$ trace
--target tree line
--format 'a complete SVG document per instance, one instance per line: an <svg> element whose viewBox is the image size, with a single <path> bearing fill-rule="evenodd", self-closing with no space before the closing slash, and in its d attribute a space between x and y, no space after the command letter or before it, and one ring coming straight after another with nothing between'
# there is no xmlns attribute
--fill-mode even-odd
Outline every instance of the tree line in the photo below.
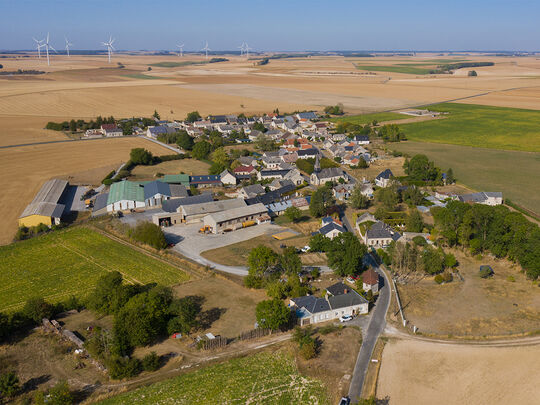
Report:
<svg viewBox="0 0 540 405"><path fill-rule="evenodd" d="M525 271L528 277L534 280L540 276L540 228L536 224L529 222L520 212L514 212L503 206L489 206L481 204L470 205L457 201L450 201L445 208L435 206L431 211L434 217L435 235L441 243L450 246L461 246L467 249L473 254L480 254L488 251L499 258L505 257L512 261L519 263Z"/></svg>

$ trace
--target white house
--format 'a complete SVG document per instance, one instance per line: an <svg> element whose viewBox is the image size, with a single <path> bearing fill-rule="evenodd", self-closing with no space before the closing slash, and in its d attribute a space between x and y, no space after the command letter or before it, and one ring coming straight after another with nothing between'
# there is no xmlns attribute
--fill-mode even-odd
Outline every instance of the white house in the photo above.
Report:
<svg viewBox="0 0 540 405"><path fill-rule="evenodd" d="M480 204L494 206L503 204L503 197L502 192L477 192L479 193L474 193L462 195L458 197L461 202L468 203L476 203Z"/></svg>
<svg viewBox="0 0 540 405"><path fill-rule="evenodd" d="M224 170L220 175L220 179L223 184L226 185L236 185L237 183L237 178L227 170Z"/></svg>
<svg viewBox="0 0 540 405"><path fill-rule="evenodd" d="M380 173L379 173L375 179L375 183L378 187L382 187L383 188L389 186L391 183L391 181L394 176L391 170L387 169Z"/></svg>
<svg viewBox="0 0 540 405"><path fill-rule="evenodd" d="M367 291L371 290L373 294L377 293L379 289L379 275L370 267L369 269L362 274L363 290L367 292Z"/></svg>

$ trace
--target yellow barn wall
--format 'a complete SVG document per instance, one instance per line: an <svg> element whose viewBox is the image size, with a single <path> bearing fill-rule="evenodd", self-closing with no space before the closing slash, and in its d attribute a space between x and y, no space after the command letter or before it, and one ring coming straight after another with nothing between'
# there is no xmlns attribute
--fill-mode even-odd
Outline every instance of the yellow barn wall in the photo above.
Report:
<svg viewBox="0 0 540 405"><path fill-rule="evenodd" d="M29 227L36 226L42 223L50 227L52 223L51 217L44 216L40 215L31 215L26 217L22 218L19 219L19 226L24 226Z"/></svg>

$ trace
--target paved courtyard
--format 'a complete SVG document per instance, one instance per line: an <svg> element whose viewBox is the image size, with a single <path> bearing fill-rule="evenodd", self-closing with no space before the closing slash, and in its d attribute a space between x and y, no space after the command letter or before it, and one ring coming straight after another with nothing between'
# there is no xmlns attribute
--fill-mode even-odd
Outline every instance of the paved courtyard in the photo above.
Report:
<svg viewBox="0 0 540 405"><path fill-rule="evenodd" d="M203 265L207 265L218 270L238 275L244 276L248 274L247 269L243 267L227 266L218 264L201 257L199 254L205 251L218 248L251 239L266 234L270 235L286 229L282 227L274 224L268 223L253 226L222 234L202 234L197 231L203 226L202 222L193 224L185 225L185 224L164 228L164 232L168 242L175 243L174 250L187 257Z"/></svg>

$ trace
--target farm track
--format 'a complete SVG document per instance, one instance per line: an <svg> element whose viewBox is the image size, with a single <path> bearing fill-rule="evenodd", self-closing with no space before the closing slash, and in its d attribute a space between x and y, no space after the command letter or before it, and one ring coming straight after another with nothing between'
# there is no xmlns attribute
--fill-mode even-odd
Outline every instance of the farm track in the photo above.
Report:
<svg viewBox="0 0 540 405"><path fill-rule="evenodd" d="M515 337L510 337L507 339L500 339L476 341L474 340L450 340L438 338L433 338L406 333L392 326L387 325L384 331L385 335L389 337L395 337L432 343L448 345L478 346L481 347L515 347L539 345L540 343L540 335L535 336Z"/></svg>

